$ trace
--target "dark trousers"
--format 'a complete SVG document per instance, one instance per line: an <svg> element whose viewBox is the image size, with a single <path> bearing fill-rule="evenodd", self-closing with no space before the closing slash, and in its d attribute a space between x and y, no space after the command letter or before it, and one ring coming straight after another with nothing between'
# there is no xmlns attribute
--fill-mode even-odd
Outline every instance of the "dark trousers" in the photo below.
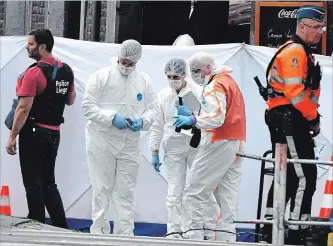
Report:
<svg viewBox="0 0 333 246"><path fill-rule="evenodd" d="M68 228L63 205L62 200L55 181L55 174L54 174L56 158L60 140L60 132L37 127L36 127L34 132L30 130L21 131L19 138L19 153L22 177L24 186L26 191L27 202L29 211L28 218L36 220L45 223L45 206L49 214L53 225L62 228Z"/></svg>
<svg viewBox="0 0 333 246"><path fill-rule="evenodd" d="M290 198L290 220L310 220L311 212L312 197L316 189L317 169L316 165L308 164L287 164L286 203ZM275 143L287 143L283 126L283 120L281 115L289 111L291 118L291 131L297 155L299 159L315 159L314 146L307 120L302 116L300 112L291 106L281 106L266 113L265 119L270 132L273 154L275 154ZM267 201L267 209L265 217L270 220L273 216L272 212L274 191L273 182L269 191ZM305 226L289 225L289 229L295 230L308 228ZM288 158L291 158L290 151L288 145Z"/></svg>

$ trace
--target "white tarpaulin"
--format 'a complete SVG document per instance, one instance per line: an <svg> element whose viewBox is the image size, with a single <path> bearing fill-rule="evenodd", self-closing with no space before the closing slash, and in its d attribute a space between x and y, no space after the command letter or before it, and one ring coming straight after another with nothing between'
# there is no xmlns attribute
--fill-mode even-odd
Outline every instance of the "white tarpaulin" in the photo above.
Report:
<svg viewBox="0 0 333 246"><path fill-rule="evenodd" d="M117 56L119 45L115 44L81 41L62 38L56 38L53 55L70 65L74 71L77 96L75 104L65 110L65 123L61 128L61 139L56 168L56 180L63 199L67 217L91 219L91 195L90 182L85 154L85 143L84 128L86 122L81 109L81 103L87 78L94 71L110 64L110 59ZM269 132L264 122L265 103L258 93L253 77L258 76L263 83L265 79L265 70L276 49L242 44L223 44L217 45L186 47L158 46L144 46L142 58L138 65L139 69L149 74L157 91L168 85L164 72L164 67L169 58L180 57L187 59L194 53L198 51L205 51L213 55L217 62L231 66L234 70L232 75L239 85L244 95L246 105L247 125L247 139L246 152L257 155L261 155L270 148ZM16 78L34 61L27 57L27 53L25 49L26 37L1 37L1 59L0 63L1 73L1 185L9 185L12 210L14 216L27 216L27 208L24 188L22 182L18 155L14 156L7 155L5 147L9 135L9 131L3 123L15 97ZM142 156L136 192L136 211L135 222L166 223L166 216L165 201L167 190L165 171L163 165L161 175L156 173L150 164L151 154L148 147L148 137L147 132L143 132L141 142ZM322 116L322 134L320 138L320 159L329 160L332 152L332 58L323 56L315 56L323 68L322 91L320 102L320 112ZM239 213L238 218L243 220L254 219L256 215L258 191L260 172L260 162L246 159L243 163L243 173L239 201ZM312 214L316 217L320 208L323 194L323 188L328 173L320 167L317 191L315 195ZM264 202L271 179L267 178L265 183Z"/></svg>

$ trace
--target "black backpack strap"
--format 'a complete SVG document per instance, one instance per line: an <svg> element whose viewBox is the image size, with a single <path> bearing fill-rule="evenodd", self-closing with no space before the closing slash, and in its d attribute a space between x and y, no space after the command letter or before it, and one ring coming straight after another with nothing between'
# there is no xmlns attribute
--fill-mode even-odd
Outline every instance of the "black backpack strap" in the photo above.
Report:
<svg viewBox="0 0 333 246"><path fill-rule="evenodd" d="M62 67L67 71L65 72L72 73L72 70L69 66L69 65L63 62L62 63Z"/></svg>
<svg viewBox="0 0 333 246"><path fill-rule="evenodd" d="M277 56L287 47L292 44L297 43L302 45L306 53L308 62L308 67L309 65L310 60L309 58L311 54L310 49L297 35L294 35L291 39L292 42L289 43L280 48L275 54L271 60L267 68L266 73L266 81L268 86L268 78L269 72Z"/></svg>
<svg viewBox="0 0 333 246"><path fill-rule="evenodd" d="M56 77L57 72L59 67L58 60L55 65L47 64L49 63L39 62L37 66L40 67L44 75L47 79L49 81L54 81ZM52 68L52 72L51 74L51 70Z"/></svg>
<svg viewBox="0 0 333 246"><path fill-rule="evenodd" d="M26 71L27 73L27 70L38 65L38 63L34 63L30 65L25 71L24 73L23 71L22 75L21 73L19 77L22 81L23 78Z"/></svg>
<svg viewBox="0 0 333 246"><path fill-rule="evenodd" d="M27 68L27 70L31 68L36 66L37 65L39 64L37 62L32 64Z"/></svg>
<svg viewBox="0 0 333 246"><path fill-rule="evenodd" d="M74 79L74 75L73 71L68 64L67 64L63 62L62 65L62 66L66 72L66 73L70 74L73 78ZM71 83L70 84L74 83L74 80L69 82Z"/></svg>
<svg viewBox="0 0 333 246"><path fill-rule="evenodd" d="M276 92L270 85L268 79L269 73L277 56L286 48L292 44L297 43L294 39L292 39L290 40L294 42L291 42L287 44L286 44L279 49L275 54L271 60L267 68L266 73L266 82L267 86L268 94L270 97L275 97L275 95L282 97L284 97L284 93L280 92Z"/></svg>

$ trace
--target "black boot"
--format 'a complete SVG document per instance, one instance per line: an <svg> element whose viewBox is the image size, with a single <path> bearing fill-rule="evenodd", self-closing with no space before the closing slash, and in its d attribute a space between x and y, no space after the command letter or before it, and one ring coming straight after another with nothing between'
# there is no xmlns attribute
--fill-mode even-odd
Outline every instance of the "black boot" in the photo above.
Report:
<svg viewBox="0 0 333 246"><path fill-rule="evenodd" d="M272 242L272 225L267 224L265 225L261 228L259 233L262 235L260 240L259 241L259 242L263 242L271 244Z"/></svg>
<svg viewBox="0 0 333 246"><path fill-rule="evenodd" d="M330 232L329 227L313 226L311 228L311 234L307 237L306 242L306 246L323 246L327 245L327 240L329 232Z"/></svg>
<svg viewBox="0 0 333 246"><path fill-rule="evenodd" d="M310 236L310 232L309 229L299 230L293 230L289 229L288 233L288 237L286 241L288 243L286 244L297 245L306 245L306 239Z"/></svg>

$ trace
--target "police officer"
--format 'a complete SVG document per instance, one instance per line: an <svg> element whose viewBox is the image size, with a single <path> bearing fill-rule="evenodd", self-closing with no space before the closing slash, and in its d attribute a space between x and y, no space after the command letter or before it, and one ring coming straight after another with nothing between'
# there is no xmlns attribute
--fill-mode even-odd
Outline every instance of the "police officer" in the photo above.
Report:
<svg viewBox="0 0 333 246"><path fill-rule="evenodd" d="M63 112L66 104L71 105L74 103L76 95L74 84L74 76L70 67L66 64L56 59L52 55L52 51L54 43L54 39L52 33L47 29L38 29L30 32L28 38L26 49L30 58L34 59L38 62L33 64L18 78L16 93L19 99L6 148L8 154L12 155L16 155L16 138L19 134L19 155L23 182L26 192L27 202L29 211L28 218L45 223L45 206L49 214L53 225L59 227L68 228L65 216L62 200L56 185L54 172L57 153L60 140L60 126L63 121Z"/></svg>
<svg viewBox="0 0 333 246"><path fill-rule="evenodd" d="M319 43L323 33L326 29L324 21L324 11L321 7L308 5L299 8L297 14L297 23L296 34L279 49L267 68L268 96L267 104L268 108L265 114L265 119L269 129L271 138L273 154L274 156L276 143L287 143L286 134L292 136L291 141L288 141L288 158L311 159L315 159L313 137L319 133L320 129L320 116L317 110L320 91L321 70L319 64L315 64L315 60L311 53L311 45L315 45ZM297 164L288 164L287 171L287 186L286 201L290 200L290 220L300 220L305 221L310 219L311 211L312 197L316 189L317 168L315 165ZM299 245L304 245L306 236L308 232L308 226L289 225L288 238L288 244ZM272 219L273 215L273 183L268 195L266 215L266 219ZM262 229L264 241L271 242L272 238L272 225L265 225ZM290 127L286 126L286 122L290 122Z"/></svg>

